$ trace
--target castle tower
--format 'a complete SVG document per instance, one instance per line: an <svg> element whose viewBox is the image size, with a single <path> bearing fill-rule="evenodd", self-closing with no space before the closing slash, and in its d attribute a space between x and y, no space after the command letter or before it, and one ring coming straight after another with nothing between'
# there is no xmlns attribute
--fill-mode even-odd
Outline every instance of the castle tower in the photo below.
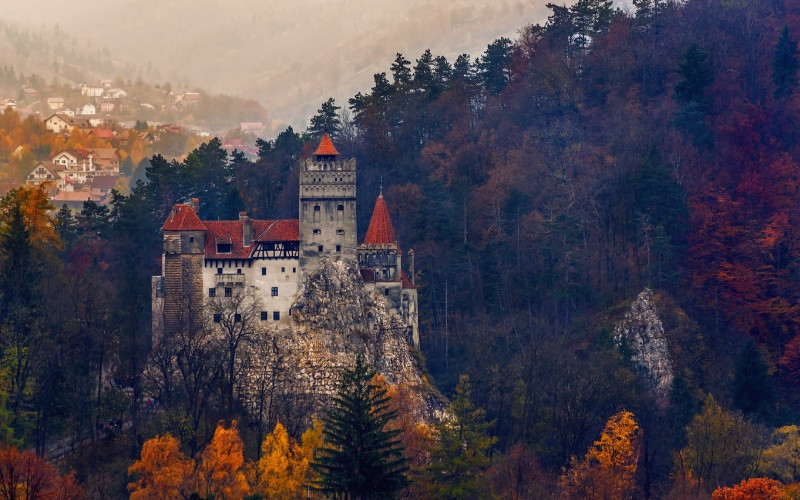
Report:
<svg viewBox="0 0 800 500"><path fill-rule="evenodd" d="M192 329L201 327L203 320L203 275L205 234L206 228L196 214L197 202L195 198L192 204L178 204L173 207L162 228L164 237L163 272L163 280L160 286L163 299L162 303L163 333L168 336L183 329Z"/></svg>
<svg viewBox="0 0 800 500"><path fill-rule="evenodd" d="M356 159L338 160L339 153L333 144L329 135L325 133L312 157L301 164L299 206L299 237L300 241L299 264L305 275L313 272L318 268L322 255L334 259L355 259L357 247L356 208Z"/></svg>
<svg viewBox="0 0 800 500"><path fill-rule="evenodd" d="M417 286L402 268L402 252L399 247L391 221L386 203L381 192L376 201L368 229L363 242L358 248L358 261L361 274L367 289L377 291L393 302L395 308L402 313L403 318L410 330L410 340L417 348L419 344L417 298ZM413 274L413 249L409 253L411 265L409 269Z"/></svg>

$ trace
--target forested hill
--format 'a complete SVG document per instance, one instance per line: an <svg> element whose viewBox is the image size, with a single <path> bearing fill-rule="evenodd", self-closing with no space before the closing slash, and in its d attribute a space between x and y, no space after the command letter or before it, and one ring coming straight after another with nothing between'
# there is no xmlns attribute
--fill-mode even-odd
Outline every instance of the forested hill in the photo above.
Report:
<svg viewBox="0 0 800 500"><path fill-rule="evenodd" d="M682 3L636 0L634 13L619 13L603 0L582 0L570 7L553 6L546 24L523 27L517 39L497 39L479 56L446 60L433 49L415 58L398 54L368 89L344 103L327 100L302 136L289 128L272 141L261 141L257 161L236 153L229 159L216 138L178 162L154 156L146 166L148 182L135 186L129 196L115 195L110 209L87 203L79 218L60 210L53 229L40 217L47 203L27 191L13 192L3 201L0 276L26 286L4 290L0 302L5 331L4 360L27 369L3 374L8 412L0 412L0 432L41 449L60 436L83 433L111 413L130 418L133 456L146 439L169 432L177 437L169 446L198 452L199 444L211 442L215 421L240 417L247 455L260 448L252 429L303 422L302 407L278 402L265 421L253 423L233 404L225 405L218 375L204 363L166 389L154 388L144 369L150 349L150 278L160 268L160 226L173 203L198 196L201 219L233 219L241 209L257 219L297 216L297 160L311 153L322 130L329 130L339 151L358 160L359 227L363 232L381 184L402 249L415 250L420 302L421 348L430 375L444 394L453 395L452 413L465 430L462 438L446 426L407 440L412 496L453 497L698 497L754 477L740 492L796 488L800 369L798 298L800 294L800 104L798 92L800 1L689 0ZM91 457L76 463L81 481L107 481L92 474L104 451L92 447ZM137 404L147 391L164 391L158 411L146 412ZM131 459L116 457L103 472L120 480ZM109 371L118 385L98 395L92 387ZM36 263L26 275L9 254ZM79 322L59 320L75 309L82 316ZM30 230L27 246L10 236Z"/></svg>

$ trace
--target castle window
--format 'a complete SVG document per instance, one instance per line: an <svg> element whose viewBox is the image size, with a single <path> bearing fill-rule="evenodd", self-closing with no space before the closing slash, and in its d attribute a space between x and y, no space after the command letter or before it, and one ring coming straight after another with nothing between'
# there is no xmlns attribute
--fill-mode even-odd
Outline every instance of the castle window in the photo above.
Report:
<svg viewBox="0 0 800 500"><path fill-rule="evenodd" d="M230 243L217 243L217 253L222 254L227 254L232 253L232 244Z"/></svg>
<svg viewBox="0 0 800 500"><path fill-rule="evenodd" d="M209 297L215 297L216 295L216 289L214 288L209 288Z"/></svg>
<svg viewBox="0 0 800 500"><path fill-rule="evenodd" d="M336 245L336 252L339 253L341 252L341 245Z"/></svg>
<svg viewBox="0 0 800 500"><path fill-rule="evenodd" d="M344 235L345 233L346 232L342 229L339 229L335 232L337 232L337 235Z"/></svg>
<svg viewBox="0 0 800 500"><path fill-rule="evenodd" d="M219 267L217 269L217 273L218 275L222 274L223 270L223 268Z"/></svg>
<svg viewBox="0 0 800 500"><path fill-rule="evenodd" d="M321 208L319 205L315 205L313 209L313 222L320 222L321 212Z"/></svg>
<svg viewBox="0 0 800 500"><path fill-rule="evenodd" d="M224 292L225 297L232 297L232 288L225 287Z"/></svg>
<svg viewBox="0 0 800 500"><path fill-rule="evenodd" d="M268 315L267 311L261 311L260 316L261 321L265 321L268 319Z"/></svg>
<svg viewBox="0 0 800 500"><path fill-rule="evenodd" d="M236 323L240 323L242 320L241 314L237 313L234 316L234 322Z"/></svg>
<svg viewBox="0 0 800 500"><path fill-rule="evenodd" d="M324 248L322 245L319 245L318 248L318 252L321 253L323 252Z"/></svg>
<svg viewBox="0 0 800 500"><path fill-rule="evenodd" d="M344 220L344 205L341 205L341 204L337 206L337 220L342 221Z"/></svg>
<svg viewBox="0 0 800 500"><path fill-rule="evenodd" d="M271 296L273 297L277 297L278 295L278 287L271 287Z"/></svg>
<svg viewBox="0 0 800 500"><path fill-rule="evenodd" d="M387 288L383 290L385 291L384 292L385 296L389 296L389 289Z"/></svg>
<svg viewBox="0 0 800 500"><path fill-rule="evenodd" d="M278 311L274 311L273 314L273 320L275 321L279 321L280 319L280 312Z"/></svg>
<svg viewBox="0 0 800 500"><path fill-rule="evenodd" d="M194 243L194 237L190 237L189 240L190 243Z"/></svg>
<svg viewBox="0 0 800 500"><path fill-rule="evenodd" d="M285 267L281 267L281 273L285 273Z"/></svg>
<svg viewBox="0 0 800 500"><path fill-rule="evenodd" d="M266 267L262 267L261 272L262 276L265 276L266 274Z"/></svg>
<svg viewBox="0 0 800 500"><path fill-rule="evenodd" d="M296 267L293 267L292 270L293 273L296 273Z"/></svg>
<svg viewBox="0 0 800 500"><path fill-rule="evenodd" d="M237 269L237 274L242 274L242 269L240 268Z"/></svg>
<svg viewBox="0 0 800 500"><path fill-rule="evenodd" d="M221 321L221 314L215 314L214 313L213 318L214 323L220 323Z"/></svg>
<svg viewBox="0 0 800 500"><path fill-rule="evenodd" d="M313 234L321 234L321 230L319 229L313 229Z"/></svg>

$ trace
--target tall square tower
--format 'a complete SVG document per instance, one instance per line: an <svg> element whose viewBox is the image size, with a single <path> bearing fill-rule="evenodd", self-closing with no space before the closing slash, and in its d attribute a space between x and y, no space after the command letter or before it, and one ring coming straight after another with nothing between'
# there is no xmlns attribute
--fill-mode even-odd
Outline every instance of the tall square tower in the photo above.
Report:
<svg viewBox="0 0 800 500"><path fill-rule="evenodd" d="M321 257L325 256L333 260L355 260L357 253L356 202L356 162L354 158L349 160L337 160L339 153L334 146L329 135L325 133L312 157L301 163L299 203L299 237L300 241L299 258L300 269L307 275L315 271L319 266Z"/></svg>

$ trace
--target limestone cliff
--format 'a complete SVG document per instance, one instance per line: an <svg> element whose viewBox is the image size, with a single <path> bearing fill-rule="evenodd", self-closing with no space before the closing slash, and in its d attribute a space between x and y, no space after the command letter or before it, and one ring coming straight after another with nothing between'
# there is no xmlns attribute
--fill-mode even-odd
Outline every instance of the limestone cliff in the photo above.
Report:
<svg viewBox="0 0 800 500"><path fill-rule="evenodd" d="M644 376L651 390L653 390L661 404L666 404L673 377L672 363L663 324L655 307L653 291L647 287L633 302L629 310L614 329L614 338L618 345L625 342L633 352L632 359L642 370Z"/></svg>
<svg viewBox="0 0 800 500"><path fill-rule="evenodd" d="M278 379L278 384L293 395L305 401L309 412L317 414L325 408L331 395L335 392L342 370L353 365L358 354L362 354L365 358L390 385L404 384L410 390L414 402L412 411L420 420L430 424L440 421L444 415L445 401L424 377L423 370L410 342L410 330L398 313L380 293L366 291L356 263L323 260L319 269L305 279L292 308L293 327L276 333L275 350L279 353L278 366L270 372ZM244 387L243 393L252 392L253 388ZM251 393L250 401L256 400Z"/></svg>

